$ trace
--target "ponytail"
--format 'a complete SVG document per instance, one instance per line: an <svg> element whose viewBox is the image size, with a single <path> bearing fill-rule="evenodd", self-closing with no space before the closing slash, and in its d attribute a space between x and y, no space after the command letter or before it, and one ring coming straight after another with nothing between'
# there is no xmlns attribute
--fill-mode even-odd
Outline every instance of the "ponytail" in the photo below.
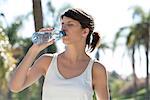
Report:
<svg viewBox="0 0 150 100"><path fill-rule="evenodd" d="M98 32L94 32L91 34L88 34L86 41L87 46L88 44L88 48L90 51L91 52L94 50L99 43L100 41L100 36ZM92 38L91 36L92 35ZM91 39L92 39L92 40L91 41Z"/></svg>

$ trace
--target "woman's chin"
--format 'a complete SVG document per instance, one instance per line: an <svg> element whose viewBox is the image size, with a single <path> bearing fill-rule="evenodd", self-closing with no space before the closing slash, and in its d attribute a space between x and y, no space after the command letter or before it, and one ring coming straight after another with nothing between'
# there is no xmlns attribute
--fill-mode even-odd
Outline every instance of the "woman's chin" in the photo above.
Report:
<svg viewBox="0 0 150 100"><path fill-rule="evenodd" d="M66 36L62 38L62 42L65 44L68 44L69 42L68 37Z"/></svg>

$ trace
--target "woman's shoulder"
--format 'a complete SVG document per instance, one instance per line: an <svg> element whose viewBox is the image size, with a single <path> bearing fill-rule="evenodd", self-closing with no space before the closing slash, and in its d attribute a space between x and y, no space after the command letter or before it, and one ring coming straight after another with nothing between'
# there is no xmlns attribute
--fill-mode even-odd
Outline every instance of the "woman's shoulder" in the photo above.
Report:
<svg viewBox="0 0 150 100"><path fill-rule="evenodd" d="M37 62L38 66L40 66L41 70L45 71L44 72L45 75L46 73L48 68L55 54L51 54L47 53L48 54L44 54L39 57L36 62Z"/></svg>
<svg viewBox="0 0 150 100"><path fill-rule="evenodd" d="M92 70L93 74L92 72L93 78L93 84L94 86L98 86L101 85L102 86L106 84L107 78L107 72L105 66L98 61L95 61L93 65L93 72Z"/></svg>
<svg viewBox="0 0 150 100"><path fill-rule="evenodd" d="M39 58L39 59L42 65L45 64L43 65L47 64L46 65L48 64L48 66L51 62L53 58L54 57L58 54L55 53L53 54L48 53L41 55Z"/></svg>
<svg viewBox="0 0 150 100"><path fill-rule="evenodd" d="M94 59L93 70L93 74L96 76L101 76L106 75L106 70L105 66L101 63L99 62L101 61L95 60Z"/></svg>

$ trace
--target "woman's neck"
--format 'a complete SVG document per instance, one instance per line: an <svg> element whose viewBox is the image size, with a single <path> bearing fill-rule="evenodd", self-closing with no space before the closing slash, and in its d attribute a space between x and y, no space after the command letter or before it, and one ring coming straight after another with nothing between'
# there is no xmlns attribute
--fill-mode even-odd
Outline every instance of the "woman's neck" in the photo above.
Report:
<svg viewBox="0 0 150 100"><path fill-rule="evenodd" d="M69 61L74 62L81 60L86 59L88 58L87 54L85 52L85 47L84 49L82 45L82 47L78 46L80 47L69 46L65 49L67 50L64 52L64 57L68 59Z"/></svg>

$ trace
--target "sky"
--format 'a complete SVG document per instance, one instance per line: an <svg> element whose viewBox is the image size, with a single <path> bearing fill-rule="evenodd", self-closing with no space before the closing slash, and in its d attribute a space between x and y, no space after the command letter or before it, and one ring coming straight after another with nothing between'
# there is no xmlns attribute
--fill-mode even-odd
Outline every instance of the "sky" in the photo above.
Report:
<svg viewBox="0 0 150 100"><path fill-rule="evenodd" d="M120 27L127 26L133 24L132 15L132 10L128 8L130 8L136 5L138 5L142 7L146 13L150 8L150 3L146 0L51 0L53 5L57 10L63 6L64 4L69 3L74 7L76 8L80 8L87 12L93 16L95 20L95 31L99 32L101 36L101 39L102 43L105 42L109 45L111 46L115 34L118 30ZM131 74L132 73L131 60L126 53L123 57L124 52L127 52L125 47L123 46L119 46L113 54L112 50L108 49L104 51L100 51L100 62L105 66L108 71L116 71L116 72L124 77ZM14 19L21 15L25 15L32 11L32 0L4 0L0 6L0 12L3 12L5 15L5 19L2 20L6 23L4 26L8 27L10 23L14 21ZM25 21L25 25L19 31L18 35L24 37L31 37L33 32L34 32L34 26L33 17L31 16ZM136 73L138 77L145 77L146 75L146 70L145 66L146 66L144 57L144 51L145 50L141 49L142 61L140 62L137 51L136 54ZM57 44L59 44L58 47L60 53L63 49L61 45L61 47L59 46L61 42L60 40ZM45 6L45 1L49 1L47 0L42 0L42 6ZM91 54L91 57L95 58L94 57L95 52ZM47 13L46 12L43 8L43 13Z"/></svg>

